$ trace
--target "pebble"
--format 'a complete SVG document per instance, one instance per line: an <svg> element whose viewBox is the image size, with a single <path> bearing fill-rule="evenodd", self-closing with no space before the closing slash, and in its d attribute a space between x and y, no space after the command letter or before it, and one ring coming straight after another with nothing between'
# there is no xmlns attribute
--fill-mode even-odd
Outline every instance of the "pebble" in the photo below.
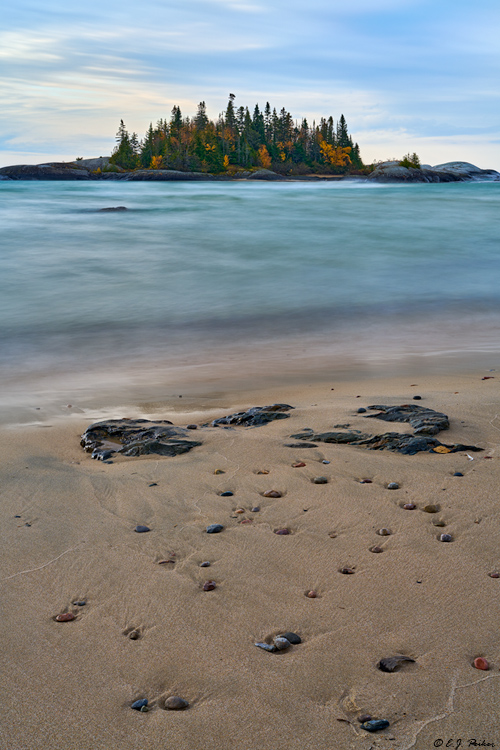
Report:
<svg viewBox="0 0 500 750"><path fill-rule="evenodd" d="M399 484L395 482L392 482L387 485L387 489L391 490L395 490L399 489Z"/></svg>
<svg viewBox="0 0 500 750"><path fill-rule="evenodd" d="M313 483L318 484L324 484L328 483L328 478L323 476L317 476L319 477L314 477L312 480Z"/></svg>
<svg viewBox="0 0 500 750"><path fill-rule="evenodd" d="M299 462L299 463L292 464L292 467L295 468L301 468L306 466L307 465L303 462Z"/></svg>
<svg viewBox="0 0 500 750"><path fill-rule="evenodd" d="M148 705L148 699L141 699L137 700L131 704L131 708L135 710L140 711L143 707L147 707Z"/></svg>
<svg viewBox="0 0 500 750"><path fill-rule="evenodd" d="M453 475L453 476L462 477L464 476L463 473L459 472L455 472Z"/></svg>
<svg viewBox="0 0 500 750"><path fill-rule="evenodd" d="M339 569L339 572L346 575L350 575L355 573L354 569L348 567L344 567Z"/></svg>
<svg viewBox="0 0 500 750"><path fill-rule="evenodd" d="M254 506L256 507L251 508L251 512L260 512L260 507L258 506Z"/></svg>
<svg viewBox="0 0 500 750"><path fill-rule="evenodd" d="M332 539L333 539L337 538L337 533L333 531L331 532L329 532L328 536Z"/></svg>
<svg viewBox="0 0 500 750"><path fill-rule="evenodd" d="M496 572L492 572L488 574L489 576L490 577L496 579L500 578L500 573Z"/></svg>
<svg viewBox="0 0 500 750"><path fill-rule="evenodd" d="M403 505L402 508L406 510L412 510L416 509L417 506L413 503L407 503Z"/></svg>
<svg viewBox="0 0 500 750"><path fill-rule="evenodd" d="M224 528L224 526L220 524L212 524L206 527L206 533L212 534L216 533L220 533Z"/></svg>
<svg viewBox="0 0 500 750"><path fill-rule="evenodd" d="M489 663L485 658L481 657L478 657L474 659L473 666L477 669L487 671L490 667Z"/></svg>
<svg viewBox="0 0 500 750"><path fill-rule="evenodd" d="M56 616L55 619L56 622L67 622L72 621L76 619L74 614L70 612L66 612L68 613L63 613Z"/></svg>
<svg viewBox="0 0 500 750"><path fill-rule="evenodd" d="M452 535L445 533L443 533L438 537L440 542L451 542L454 540L453 539Z"/></svg>
<svg viewBox="0 0 500 750"><path fill-rule="evenodd" d="M395 655L397 656L384 658L379 661L378 668L382 671L391 673L396 671L402 664L406 662L415 663L415 659L401 655Z"/></svg>
<svg viewBox="0 0 500 750"><path fill-rule="evenodd" d="M224 471L220 469L216 469L214 472L214 475L218 475L225 474L225 471Z"/></svg>
<svg viewBox="0 0 500 750"><path fill-rule="evenodd" d="M198 427L198 425L196 424L188 424L186 428L190 430L196 430Z"/></svg>
<svg viewBox="0 0 500 750"><path fill-rule="evenodd" d="M268 475L270 472L267 470L260 470L256 472L258 476L259 475Z"/></svg>
<svg viewBox="0 0 500 750"><path fill-rule="evenodd" d="M224 497L228 497L233 496L234 493L231 491L225 491L219 494L221 495L219 496Z"/></svg>
<svg viewBox="0 0 500 750"><path fill-rule="evenodd" d="M381 536L387 536L392 534L391 530L387 528L380 528L382 529L378 529L376 533Z"/></svg>
<svg viewBox="0 0 500 750"><path fill-rule="evenodd" d="M171 564L175 564L176 561L174 559L170 558L168 559L163 559L159 561L158 562L159 565Z"/></svg>
<svg viewBox="0 0 500 750"><path fill-rule="evenodd" d="M128 638L131 640L137 640L140 638L140 634L137 630L133 630L128 634Z"/></svg>
<svg viewBox="0 0 500 750"><path fill-rule="evenodd" d="M367 410L365 408L361 407L357 409L357 413L361 414L362 413L366 413Z"/></svg>
<svg viewBox="0 0 500 750"><path fill-rule="evenodd" d="M86 605L86 601L84 600L78 600L71 603L75 606L82 607Z"/></svg>
<svg viewBox="0 0 500 750"><path fill-rule="evenodd" d="M358 717L358 721L361 723L363 723L368 722L372 720L372 716L369 714L362 714Z"/></svg>
<svg viewBox="0 0 500 750"><path fill-rule="evenodd" d="M205 561L200 563L200 567L206 568L204 567L210 567L211 565L212 564L208 561Z"/></svg>
<svg viewBox="0 0 500 750"><path fill-rule="evenodd" d="M249 519L245 518L246 519L242 519L241 524L251 524L253 521L253 519Z"/></svg>
<svg viewBox="0 0 500 750"><path fill-rule="evenodd" d="M269 490L262 493L263 497L270 498L280 498L282 497L282 493L276 490Z"/></svg>
<svg viewBox="0 0 500 750"><path fill-rule="evenodd" d="M282 636L278 636L274 638L274 646L275 644L277 650L279 651L284 650L288 648L292 645L288 639L286 637Z"/></svg>
<svg viewBox="0 0 500 750"><path fill-rule="evenodd" d="M433 504L429 504L425 506L424 506L423 510L427 513L433 514L439 512L440 509L438 505Z"/></svg>
<svg viewBox="0 0 500 750"><path fill-rule="evenodd" d="M256 642L254 645L264 650L271 652L275 652L277 649L275 645L270 644L263 642Z"/></svg>
<svg viewBox="0 0 500 750"><path fill-rule="evenodd" d="M389 721L385 720L371 720L361 724L361 728L365 730L370 732L374 732L388 728L390 725Z"/></svg>
<svg viewBox="0 0 500 750"><path fill-rule="evenodd" d="M312 598L317 598L318 595L316 591L315 590L311 590L306 593L306 597L309 598L314 599Z"/></svg>
<svg viewBox="0 0 500 750"><path fill-rule="evenodd" d="M147 486L152 487L157 486L157 483L155 482L151 483Z"/></svg>
<svg viewBox="0 0 500 750"><path fill-rule="evenodd" d="M181 697L177 696L171 696L166 699L164 705L165 709L170 710L183 710L189 708L189 703Z"/></svg>
<svg viewBox="0 0 500 750"><path fill-rule="evenodd" d="M444 521L441 519L436 519L432 521L433 525L437 527L445 527L446 525L445 521Z"/></svg>
<svg viewBox="0 0 500 750"><path fill-rule="evenodd" d="M331 463L330 461L326 460L322 460L322 464L323 464L327 465Z"/></svg>
<svg viewBox="0 0 500 750"><path fill-rule="evenodd" d="M301 644L302 640L298 634L291 632L287 632L283 634L282 633L282 637L287 639L292 645L296 645Z"/></svg>
<svg viewBox="0 0 500 750"><path fill-rule="evenodd" d="M381 553L384 551L383 548L377 545L376 545L369 548L369 551L373 553Z"/></svg>
<svg viewBox="0 0 500 750"><path fill-rule="evenodd" d="M285 528L281 528L283 529L274 530L276 531L274 533L278 535L289 535L290 533L289 529Z"/></svg>
<svg viewBox="0 0 500 750"><path fill-rule="evenodd" d="M150 528L144 525L137 525L135 529L135 532L140 533L145 533L150 531Z"/></svg>
<svg viewBox="0 0 500 750"><path fill-rule="evenodd" d="M245 513L245 510L240 508L233 511L237 514L241 514Z"/></svg>
<svg viewBox="0 0 500 750"><path fill-rule="evenodd" d="M359 481L361 482L359 483L364 484L368 484L373 483L372 480L368 479L363 479Z"/></svg>
<svg viewBox="0 0 500 750"><path fill-rule="evenodd" d="M421 396L417 395L413 397L413 400L421 400L422 398Z"/></svg>
<svg viewBox="0 0 500 750"><path fill-rule="evenodd" d="M204 591L211 591L215 589L216 585L215 581L211 580L209 580L204 583L202 587Z"/></svg>

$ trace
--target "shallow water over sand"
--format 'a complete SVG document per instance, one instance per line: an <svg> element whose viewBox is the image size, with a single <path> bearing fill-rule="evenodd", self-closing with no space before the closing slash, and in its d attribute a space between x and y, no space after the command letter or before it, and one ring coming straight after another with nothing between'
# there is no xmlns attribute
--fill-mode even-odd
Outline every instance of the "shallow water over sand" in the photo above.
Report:
<svg viewBox="0 0 500 750"><path fill-rule="evenodd" d="M32 392L49 399L124 387L137 395L160 390L205 389L237 381L275 380L357 370L358 374L381 373L408 366L439 371L450 364L496 366L500 347L500 184L488 183L398 186L365 184L360 182L263 184L237 183L101 183L1 182L0 187L0 226L1 246L0 303L3 398L11 402ZM104 207L126 205L127 212L98 212Z"/></svg>

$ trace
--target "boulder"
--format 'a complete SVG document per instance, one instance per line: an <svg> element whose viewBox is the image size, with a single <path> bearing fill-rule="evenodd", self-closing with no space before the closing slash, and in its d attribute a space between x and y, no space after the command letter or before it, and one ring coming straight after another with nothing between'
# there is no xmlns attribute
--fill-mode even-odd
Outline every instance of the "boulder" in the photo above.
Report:
<svg viewBox="0 0 500 750"><path fill-rule="evenodd" d="M281 180L282 181L287 179L287 178L274 172L270 170L264 169L259 169L249 175L247 179L252 180L275 181Z"/></svg>
<svg viewBox="0 0 500 750"><path fill-rule="evenodd" d="M17 165L4 167L0 169L0 174L14 180L86 180L91 179L89 170L84 167L77 167L75 163L56 163L58 162L38 165Z"/></svg>
<svg viewBox="0 0 500 750"><path fill-rule="evenodd" d="M397 161L379 163L372 173L368 175L367 180L384 183L412 183L416 182L433 183L458 182L462 181L483 180L493 181L500 180L500 174L494 170L483 170L467 162L451 162L432 167L424 164L421 169L401 167Z"/></svg>
<svg viewBox="0 0 500 750"><path fill-rule="evenodd" d="M151 454L166 456L173 456L185 453L202 444L201 442L187 439L188 432L182 428L175 427L172 423L166 420L161 420L154 422L143 419L134 420L125 418L98 422L90 425L82 436L80 444L86 452L92 453L92 458L99 460L106 460L116 453L128 456L135 456Z"/></svg>

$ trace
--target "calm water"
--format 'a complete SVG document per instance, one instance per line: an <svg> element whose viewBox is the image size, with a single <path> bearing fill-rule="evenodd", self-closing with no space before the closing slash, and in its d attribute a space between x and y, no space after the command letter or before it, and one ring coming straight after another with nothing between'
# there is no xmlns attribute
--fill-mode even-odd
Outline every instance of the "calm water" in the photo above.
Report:
<svg viewBox="0 0 500 750"><path fill-rule="evenodd" d="M269 357L267 368L273 370L272 353L288 358L291 370L299 357L309 368L339 366L343 363L395 362L409 356L446 357L453 353L473 359L484 354L494 368L500 347L500 183L394 186L379 186L356 183L299 183L277 184L0 182L0 228L1 262L0 286L1 354L4 377L10 383L47 378L133 372L160 367L165 377L186 365L204 367L210 361L250 370ZM125 205L127 213L99 213L100 208Z"/></svg>

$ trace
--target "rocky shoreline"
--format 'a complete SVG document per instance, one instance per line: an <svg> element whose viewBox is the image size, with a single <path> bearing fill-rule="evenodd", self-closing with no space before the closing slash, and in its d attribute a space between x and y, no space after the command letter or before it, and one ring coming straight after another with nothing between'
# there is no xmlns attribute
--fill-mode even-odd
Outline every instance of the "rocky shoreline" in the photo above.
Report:
<svg viewBox="0 0 500 750"><path fill-rule="evenodd" d="M46 180L59 181L80 180L159 181L283 181L320 181L357 180L382 183L437 183L483 181L500 181L500 173L493 169L483 170L467 162L450 162L432 167L426 164L420 169L401 167L398 162L387 162L379 164L369 175L304 175L284 176L270 170L262 169L255 171L240 171L234 175L224 174L217 175L199 172L187 172L165 169L145 169L133 171L126 171L109 163L108 156L71 162L54 162L37 165L16 165L0 168L0 180Z"/></svg>

